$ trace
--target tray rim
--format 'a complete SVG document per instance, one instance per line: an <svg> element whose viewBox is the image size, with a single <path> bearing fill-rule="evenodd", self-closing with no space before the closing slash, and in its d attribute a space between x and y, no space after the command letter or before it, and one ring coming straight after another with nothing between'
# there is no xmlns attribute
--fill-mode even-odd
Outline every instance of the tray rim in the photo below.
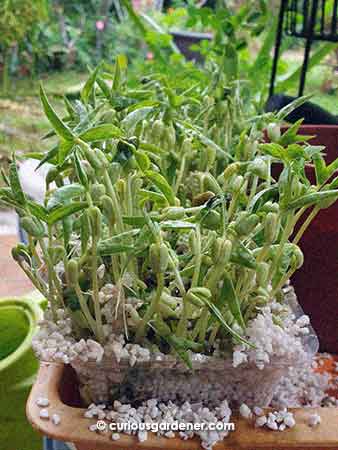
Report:
<svg viewBox="0 0 338 450"><path fill-rule="evenodd" d="M199 438L184 441L178 438L169 439L162 437L158 437L150 433L147 441L140 443L136 437L123 434L118 441L111 441L111 433L98 434L89 431L88 427L95 420L83 418L85 408L77 408L69 406L63 403L60 396L60 384L66 365L51 363L41 363L39 371L26 405L26 411L28 420L37 431L54 439L74 443L78 450L144 449L153 450L165 449L170 450L194 450L201 449ZM250 421L242 418L235 414L231 416L231 421L235 422L236 430L230 433L224 440L213 447L214 450L222 450L238 448L273 448L277 450L290 449L312 449L333 448L338 449L338 408L289 408L294 414L297 423L296 427L282 432L275 432L259 428L255 429ZM50 404L49 408L50 415L57 412L61 418L61 422L57 427L50 421L42 420L39 415L40 408L36 404L37 397L48 397ZM307 417L311 413L319 413L323 421L318 427L310 428L307 424ZM263 409L268 412L269 408Z"/></svg>

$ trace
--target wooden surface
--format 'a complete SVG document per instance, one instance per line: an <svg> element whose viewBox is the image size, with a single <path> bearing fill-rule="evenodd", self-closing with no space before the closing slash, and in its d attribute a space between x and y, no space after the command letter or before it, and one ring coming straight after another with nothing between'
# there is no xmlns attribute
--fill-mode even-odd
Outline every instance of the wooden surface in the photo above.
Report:
<svg viewBox="0 0 338 450"><path fill-rule="evenodd" d="M88 428L90 424L96 423L95 419L87 419L83 417L84 409L67 406L61 401L59 392L61 380L65 366L43 363L40 369L37 380L30 395L27 405L27 415L29 420L38 431L55 439L63 441L73 442L78 450L107 450L127 448L131 449L156 450L162 449L173 450L201 450L199 438L189 440L158 438L150 432L147 441L140 444L135 436L122 435L120 440L112 441L110 432L99 434L90 432ZM292 449L318 449L331 448L338 449L338 408L314 408L312 409L289 409L294 413L297 424L294 428L281 432L264 429L255 429L250 421L237 417L232 417L236 427L235 431L230 433L224 441L214 446L214 450L247 449L269 449L273 450ZM49 414L58 413L61 418L61 423L57 426L53 425L51 421L40 419L39 414L40 409L36 404L36 399L41 396L48 397L50 403ZM318 427L310 428L307 424L308 415L316 412L321 415L322 422Z"/></svg>
<svg viewBox="0 0 338 450"><path fill-rule="evenodd" d="M18 242L18 235L4 235L0 237L0 297L21 296L33 290L33 286L22 270L15 261L11 258L11 250Z"/></svg>

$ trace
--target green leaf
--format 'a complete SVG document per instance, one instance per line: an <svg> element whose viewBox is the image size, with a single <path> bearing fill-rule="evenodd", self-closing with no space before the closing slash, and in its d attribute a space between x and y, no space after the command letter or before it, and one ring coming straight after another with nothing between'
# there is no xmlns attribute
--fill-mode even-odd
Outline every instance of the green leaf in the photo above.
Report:
<svg viewBox="0 0 338 450"><path fill-rule="evenodd" d="M298 136L297 134L300 127L303 121L303 119L301 118L293 124L287 128L286 132L284 132L281 136L278 141L278 144L282 146L286 146L293 143L298 142Z"/></svg>
<svg viewBox="0 0 338 450"><path fill-rule="evenodd" d="M309 207L309 206L321 203L323 201L338 198L338 190L332 190L328 191L321 191L309 194L304 195L295 200L292 201L286 205L285 210L288 211L305 207Z"/></svg>
<svg viewBox="0 0 338 450"><path fill-rule="evenodd" d="M53 209L48 216L47 221L48 225L52 225L58 221L63 219L67 217L88 207L88 203L86 202L73 202L73 203Z"/></svg>
<svg viewBox="0 0 338 450"><path fill-rule="evenodd" d="M298 160L309 160L308 156L303 146L295 143L294 144L290 144L286 149L285 154L286 152L286 159L290 161L290 162Z"/></svg>
<svg viewBox="0 0 338 450"><path fill-rule="evenodd" d="M97 76L96 80L105 97L109 100L110 100L111 96L111 91L109 86L108 85L102 78L98 77Z"/></svg>
<svg viewBox="0 0 338 450"><path fill-rule="evenodd" d="M88 177L84 169L76 151L75 151L73 155L75 167L76 174L78 179L83 186L87 189L88 189Z"/></svg>
<svg viewBox="0 0 338 450"><path fill-rule="evenodd" d="M152 171L146 171L145 174L148 179L159 189L166 198L168 202L171 206L175 206L176 200L174 192L169 184L165 178L160 174L156 172Z"/></svg>
<svg viewBox="0 0 338 450"><path fill-rule="evenodd" d="M299 97L294 100L290 103L286 105L276 113L276 115L277 119L281 120L285 119L286 116L296 109L307 101L313 96L311 95L307 95L305 96Z"/></svg>
<svg viewBox="0 0 338 450"><path fill-rule="evenodd" d="M149 156L143 151L137 150L134 154L135 159L141 171L145 171L149 169L151 165L151 162Z"/></svg>
<svg viewBox="0 0 338 450"><path fill-rule="evenodd" d="M13 195L12 190L10 187L2 187L4 188L0 188L0 200L6 204L7 205L15 207L13 208L20 207L20 205Z"/></svg>
<svg viewBox="0 0 338 450"><path fill-rule="evenodd" d="M74 145L74 142L72 141L61 140L58 147L58 164L61 165L63 164L70 153Z"/></svg>
<svg viewBox="0 0 338 450"><path fill-rule="evenodd" d="M338 177L335 177L330 183L325 186L326 189L331 189L329 190L336 189L338 188Z"/></svg>
<svg viewBox="0 0 338 450"><path fill-rule="evenodd" d="M338 169L338 158L335 160L327 166L327 173L329 177L333 175L333 173L337 171Z"/></svg>
<svg viewBox="0 0 338 450"><path fill-rule="evenodd" d="M263 203L265 203L271 199L275 199L277 192L278 194L278 185L274 185L264 189L256 194L252 199L248 205L247 208L248 212L253 212L257 211L259 203L262 199Z"/></svg>
<svg viewBox="0 0 338 450"><path fill-rule="evenodd" d="M177 338L173 335L166 335L168 336L163 336L163 337L173 349L186 365L192 370L193 370L193 368L190 356L186 349L181 347L180 343L177 342Z"/></svg>
<svg viewBox="0 0 338 450"><path fill-rule="evenodd" d="M122 137L123 135L122 131L117 127L111 124L103 124L92 128L80 134L79 138L84 141L87 142L107 140Z"/></svg>
<svg viewBox="0 0 338 450"><path fill-rule="evenodd" d="M144 217L142 216L122 216L122 220L124 224L132 226L135 226L140 228L146 224L146 221Z"/></svg>
<svg viewBox="0 0 338 450"><path fill-rule="evenodd" d="M43 135L41 139L44 140L46 140L56 135L55 131L54 130L50 130L50 131Z"/></svg>
<svg viewBox="0 0 338 450"><path fill-rule="evenodd" d="M179 230L196 229L196 224L193 223L176 220L167 220L169 221L164 221L160 223L161 228L164 229L175 230Z"/></svg>
<svg viewBox="0 0 338 450"><path fill-rule="evenodd" d="M121 76L122 68L120 64L120 55L118 55L116 59L115 66L114 77L112 87L112 92L117 92L119 89L121 82Z"/></svg>
<svg viewBox="0 0 338 450"><path fill-rule="evenodd" d="M49 199L47 204L47 208L49 211L54 208L64 204L65 202L74 198L74 197L78 197L85 193L86 191L83 185L75 183L66 185L59 188L54 191Z"/></svg>
<svg viewBox="0 0 338 450"><path fill-rule="evenodd" d="M84 104L88 104L90 100L90 99L93 95L94 89L94 87L96 80L97 75L100 68L100 65L95 68L95 69L91 74L87 80L81 92L81 98Z"/></svg>
<svg viewBox="0 0 338 450"><path fill-rule="evenodd" d="M63 99L68 113L71 118L74 119L78 116L77 112L70 101L68 100L66 96L64 96Z"/></svg>
<svg viewBox="0 0 338 450"><path fill-rule="evenodd" d="M45 113L48 119L53 127L55 131L59 136L65 140L70 141L74 141L74 136L71 131L65 123L60 119L48 100L42 85L40 85L40 97L43 107Z"/></svg>
<svg viewBox="0 0 338 450"><path fill-rule="evenodd" d="M104 247L99 245L98 249L98 253L102 256L108 256L116 254L125 253L130 253L134 251L135 247L132 245L125 245L116 243L116 244L111 243L108 247L108 245Z"/></svg>
<svg viewBox="0 0 338 450"><path fill-rule="evenodd" d="M0 168L0 173L3 179L3 182L8 186L10 186L9 178L8 178L6 173L5 172L3 168Z"/></svg>
<svg viewBox="0 0 338 450"><path fill-rule="evenodd" d="M147 151L156 155L159 155L167 153L164 150L157 146L156 145L144 142L141 142L139 146L139 148Z"/></svg>
<svg viewBox="0 0 338 450"><path fill-rule="evenodd" d="M15 199L20 205L25 205L26 203L26 197L22 189L18 174L17 167L17 165L15 155L13 155L13 160L9 167L9 180L11 189Z"/></svg>
<svg viewBox="0 0 338 450"><path fill-rule="evenodd" d="M129 114L135 111L146 107L150 107L154 108L160 106L160 102L156 100L150 99L146 99L132 105L128 108L128 114ZM148 95L152 95L152 91L134 91L135 92L133 95L133 91L130 91L129 96L133 98L137 98L139 96L138 95L142 95L142 92L144 92L143 97L146 93L148 97ZM137 92L141 92L139 94Z"/></svg>
<svg viewBox="0 0 338 450"><path fill-rule="evenodd" d="M228 43L225 47L224 53L223 68L223 69L228 81L232 81L238 78L238 54L235 48L232 44Z"/></svg>
<svg viewBox="0 0 338 450"><path fill-rule="evenodd" d="M155 203L160 207L164 207L168 205L168 204L167 200L163 194L156 192L144 189L140 189L138 193L138 194L140 198L140 204L142 205L146 202L151 201Z"/></svg>
<svg viewBox="0 0 338 450"><path fill-rule="evenodd" d="M237 264L250 269L256 269L257 264L254 256L251 251L244 246L240 241L238 241L235 246L235 247L232 252L230 260L232 263Z"/></svg>
<svg viewBox="0 0 338 450"><path fill-rule="evenodd" d="M36 169L37 170L44 164L47 162L51 162L53 159L57 157L59 150L59 146L55 146L49 151L45 154L43 156L41 160Z"/></svg>
<svg viewBox="0 0 338 450"><path fill-rule="evenodd" d="M228 325L223 317L221 312L214 303L203 297L202 299L205 304L206 304L212 315L223 327L227 332L233 336L236 340L241 342L252 348L254 348L253 344L252 344L246 340L239 334Z"/></svg>
<svg viewBox="0 0 338 450"><path fill-rule="evenodd" d="M235 291L231 278L225 272L223 279L223 285L220 294L220 300L221 304L216 306L222 306L226 302L232 314L240 326L244 329L245 325L243 317L241 311L240 304Z"/></svg>
<svg viewBox="0 0 338 450"><path fill-rule="evenodd" d="M145 107L138 109L137 109L131 112L122 120L121 124L124 129L130 133L133 133L138 123L146 118L154 109L153 107Z"/></svg>
<svg viewBox="0 0 338 450"><path fill-rule="evenodd" d="M328 171L324 158L320 155L316 155L313 157L313 161L315 166L315 172L317 184L321 185L325 182L328 177Z"/></svg>
<svg viewBox="0 0 338 450"><path fill-rule="evenodd" d="M89 244L90 230L90 224L88 215L87 211L83 211L79 219L80 227L80 233L81 251L83 255L85 253L87 249Z"/></svg>
<svg viewBox="0 0 338 450"><path fill-rule="evenodd" d="M39 152L25 152L25 154L21 156L23 157L21 158L28 159L34 159L40 161L43 159L44 155L43 153Z"/></svg>
<svg viewBox="0 0 338 450"><path fill-rule="evenodd" d="M41 220L45 222L47 222L48 212L46 208L45 208L41 205L33 201L29 200L27 201L29 209L34 216Z"/></svg>
<svg viewBox="0 0 338 450"><path fill-rule="evenodd" d="M105 254L107 249L108 251L111 246L112 248L118 244L119 245L129 243L133 243L132 239L140 233L140 229L135 229L115 235L105 240L100 241L100 242L98 246L99 252L104 252Z"/></svg>
<svg viewBox="0 0 338 450"><path fill-rule="evenodd" d="M266 143L264 144L260 144L259 147L263 152L264 153L269 155L277 159L282 160L283 160L283 158L284 148L280 145L276 143Z"/></svg>
<svg viewBox="0 0 338 450"><path fill-rule="evenodd" d="M217 154L224 157L225 156L229 156L227 157L231 156L226 152L219 146L213 141L206 136L200 131L195 127L188 122L187 121L177 120L176 122L179 126L179 127L184 129L185 131L190 130L201 142L207 146L209 146L217 151Z"/></svg>
<svg viewBox="0 0 338 450"><path fill-rule="evenodd" d="M190 369L193 370L191 359L189 354L187 351L187 346L185 346L183 341L179 338L173 335L166 331L167 326L165 323L161 327L161 322L159 318L156 321L156 326L150 323L149 325L160 337L164 339L175 352Z"/></svg>

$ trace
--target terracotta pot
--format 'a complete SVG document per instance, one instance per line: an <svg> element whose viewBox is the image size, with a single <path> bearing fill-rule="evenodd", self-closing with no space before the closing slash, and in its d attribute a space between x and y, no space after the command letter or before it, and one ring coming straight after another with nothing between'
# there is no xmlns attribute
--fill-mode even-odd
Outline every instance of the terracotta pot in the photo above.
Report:
<svg viewBox="0 0 338 450"><path fill-rule="evenodd" d="M127 448L131 449L156 450L162 449L171 450L197 450L201 448L198 438L185 441L177 438L171 439L158 437L150 433L147 441L140 444L135 436L122 435L119 441L111 441L111 432L97 434L89 431L89 425L95 423L95 419L87 419L83 417L85 410L81 407L76 378L71 368L67 366L43 363L40 368L36 382L31 392L26 409L28 419L38 431L54 439L74 443L78 450L107 450ZM230 433L226 439L215 446L213 450L265 448L285 449L290 447L294 450L307 449L337 448L338 436L338 408L313 408L310 412L320 414L322 421L321 425L314 430L307 425L308 409L293 409L297 426L282 433L273 433L268 430L254 428L251 422L245 419L235 416L231 419L235 424L235 431ZM62 422L56 426L50 421L44 420L39 417L40 408L36 404L38 397L47 397L50 403L49 412L50 416L55 413L59 414Z"/></svg>
<svg viewBox="0 0 338 450"><path fill-rule="evenodd" d="M329 208L322 210L316 217L304 234L301 240L300 245L305 257L304 265L295 274L292 279L298 299L305 313L310 316L312 325L318 335L320 343L320 350L338 354L338 201ZM325 162L330 163L338 157L338 126L332 125L305 125L300 128L300 134L316 136L309 142L314 145L322 145L326 147ZM315 182L314 169L307 167L306 174L311 182ZM278 176L281 168L275 167L273 171L273 176Z"/></svg>

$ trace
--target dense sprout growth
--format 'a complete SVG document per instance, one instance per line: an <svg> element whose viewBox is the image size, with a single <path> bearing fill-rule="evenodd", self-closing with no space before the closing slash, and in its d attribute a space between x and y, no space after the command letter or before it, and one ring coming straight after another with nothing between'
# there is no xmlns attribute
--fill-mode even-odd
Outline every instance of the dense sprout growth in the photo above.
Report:
<svg viewBox="0 0 338 450"><path fill-rule="evenodd" d="M281 288L303 261L303 255L297 243L313 217L338 198L337 179L331 180L338 163L326 166L321 153L324 148L307 144L308 137L296 134L300 123L291 126L285 134L280 134L279 123L289 111L290 105L276 116L269 115L250 117L242 108L239 83L226 81L219 70L210 71L210 84L197 83L184 90L162 75L143 79L138 87L131 89L127 87L124 60L119 57L114 69L104 65L92 72L81 93L81 99L66 103L68 114L63 120L57 116L41 87L41 102L54 130L47 136L58 135L58 143L40 161L51 165L46 180L46 197L43 205L36 204L21 189L14 158L7 181L8 186L0 190L2 201L17 208L22 228L27 232L29 241L13 249L13 256L34 284L48 299L51 312L56 320L58 309L63 308L71 319L74 338L92 338L104 345L111 334L124 334L126 339L165 353L175 352L190 366L189 351L212 354L216 344L226 352L239 343L247 344L245 331L249 321L256 317L261 308L276 300L282 302ZM305 164L315 165L317 184L312 186L305 175ZM312 207L311 213L296 233L293 228L307 209ZM279 164L281 174L277 180L270 171L275 163ZM271 143L264 143L262 129L267 130ZM277 311L273 319L279 324Z"/></svg>

